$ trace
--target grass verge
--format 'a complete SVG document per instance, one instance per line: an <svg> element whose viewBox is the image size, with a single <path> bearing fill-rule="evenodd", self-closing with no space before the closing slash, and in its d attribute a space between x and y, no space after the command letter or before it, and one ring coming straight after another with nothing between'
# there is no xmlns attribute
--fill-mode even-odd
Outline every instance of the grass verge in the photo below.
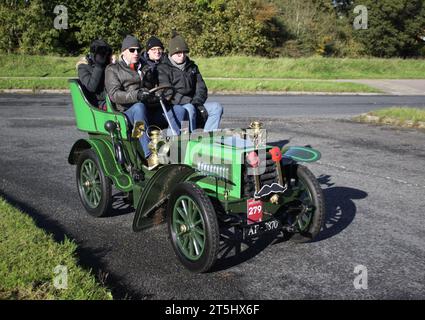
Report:
<svg viewBox="0 0 425 320"><path fill-rule="evenodd" d="M66 238L63 243L56 243L52 237L43 230L38 228L30 217L13 207L0 197L0 300L9 299L35 299L39 300L52 299L94 299L109 300L113 298L110 291L99 284L93 275L79 267L75 256L76 244ZM56 266L65 266L67 270L67 281L65 282L63 277L64 273L55 273ZM55 283L63 287L67 284L67 288L59 289L55 287Z"/></svg>
<svg viewBox="0 0 425 320"><path fill-rule="evenodd" d="M353 93L357 92L376 93L380 91L366 85L346 82L315 81L293 80L216 80L205 79L207 86L210 91L215 92L219 91L240 92L270 91L283 92L293 91L306 92L348 92ZM34 91L45 89L69 89L67 79L51 79L41 78L39 79L0 79L0 90L5 89L30 89Z"/></svg>
<svg viewBox="0 0 425 320"><path fill-rule="evenodd" d="M386 108L372 111L354 118L355 121L382 124L386 124L409 128L425 129L425 109L414 108L408 107L389 107L391 108Z"/></svg>
<svg viewBox="0 0 425 320"><path fill-rule="evenodd" d="M206 58L194 57L204 77L247 78L280 78L303 79L425 79L425 65L424 60L406 59L385 59L371 58L351 59L314 57L304 58L280 58L272 59L257 57L233 56L229 57L220 57ZM0 54L0 77L23 77L27 76L40 77L76 77L75 65L79 58L72 57L15 55Z"/></svg>
<svg viewBox="0 0 425 320"><path fill-rule="evenodd" d="M371 93L377 93L381 92L380 90L361 84L346 82L315 81L297 80L216 80L206 79L206 83L209 90L214 91L252 92L259 91L265 91L288 92L292 91L303 92L345 92L354 93L358 92Z"/></svg>

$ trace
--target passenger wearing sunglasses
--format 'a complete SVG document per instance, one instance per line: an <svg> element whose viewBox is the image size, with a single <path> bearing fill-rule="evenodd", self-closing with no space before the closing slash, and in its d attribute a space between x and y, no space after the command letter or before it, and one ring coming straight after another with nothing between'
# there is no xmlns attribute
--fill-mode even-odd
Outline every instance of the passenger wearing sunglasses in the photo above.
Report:
<svg viewBox="0 0 425 320"><path fill-rule="evenodd" d="M132 125L137 121L143 121L146 127L153 125L163 125L165 118L161 108L148 109L146 103L151 95L146 87L143 86L140 64L141 45L136 37L129 35L122 41L121 56L115 64L111 64L106 68L105 77L105 87L110 99L116 106L117 110L125 113ZM173 107L168 110L167 115L170 120L170 124L176 133L180 135L181 122L185 115L186 111L180 107ZM151 171L158 165L156 160L151 157L151 153L148 147L150 140L148 136L145 134L139 139L147 162L147 166Z"/></svg>

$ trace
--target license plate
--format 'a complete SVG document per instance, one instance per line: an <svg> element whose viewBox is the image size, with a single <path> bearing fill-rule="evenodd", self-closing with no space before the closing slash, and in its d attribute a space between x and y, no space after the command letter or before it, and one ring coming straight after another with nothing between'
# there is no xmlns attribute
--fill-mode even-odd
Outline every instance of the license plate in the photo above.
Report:
<svg viewBox="0 0 425 320"><path fill-rule="evenodd" d="M279 230L283 227L280 221L275 219L271 219L263 222L260 222L246 226L244 229L245 238L253 237L258 236L262 234L274 231Z"/></svg>
<svg viewBox="0 0 425 320"><path fill-rule="evenodd" d="M261 222L263 218L263 205L262 201L253 199L249 199L248 201L247 199L247 220L248 224L253 224L259 222Z"/></svg>

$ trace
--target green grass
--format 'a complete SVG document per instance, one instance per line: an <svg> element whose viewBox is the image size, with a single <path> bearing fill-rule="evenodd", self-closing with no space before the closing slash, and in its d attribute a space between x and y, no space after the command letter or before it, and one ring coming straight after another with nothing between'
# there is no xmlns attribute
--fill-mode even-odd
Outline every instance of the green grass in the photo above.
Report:
<svg viewBox="0 0 425 320"><path fill-rule="evenodd" d="M369 114L383 118L387 117L390 118L396 119L400 121L404 121L419 122L425 122L425 109L412 108L408 107L392 107L390 108L380 109L369 112Z"/></svg>
<svg viewBox="0 0 425 320"><path fill-rule="evenodd" d="M380 59L348 59L315 57L294 59L296 58L282 58L272 59L253 57L218 57L216 58L200 58L196 60L202 73L206 77L231 77L254 78L283 78L306 79L415 79L425 79L425 65L424 60Z"/></svg>
<svg viewBox="0 0 425 320"><path fill-rule="evenodd" d="M74 77L77 75L75 66L79 58L77 57L64 57L42 56L20 55L8 55L2 54L0 57L0 77L30 77L34 76L37 77Z"/></svg>
<svg viewBox="0 0 425 320"><path fill-rule="evenodd" d="M359 122L378 124L387 125L406 128L413 128L421 130L425 130L425 109L414 108L408 107L399 107L395 107L385 108L372 111L353 118L354 121Z"/></svg>
<svg viewBox="0 0 425 320"><path fill-rule="evenodd" d="M375 92L380 92L379 90L370 87L366 85L346 82L335 82L315 81L293 80L211 80L207 79L206 81L208 89L211 91L230 91L234 92L265 91L273 91L288 92L292 91L305 92L349 92L353 93L358 92L366 92L370 93Z"/></svg>
<svg viewBox="0 0 425 320"><path fill-rule="evenodd" d="M289 80L214 80L206 79L208 89L213 92L222 91L242 92L263 91L306 91L317 92L380 92L378 90L362 84L319 81ZM69 89L67 79L0 79L0 89L31 89L35 91L42 89Z"/></svg>
<svg viewBox="0 0 425 320"><path fill-rule="evenodd" d="M69 89L69 87L67 79L51 79L45 78L47 79L0 79L0 89L30 89L34 90L47 89Z"/></svg>
<svg viewBox="0 0 425 320"><path fill-rule="evenodd" d="M111 293L97 282L94 276L87 271L78 266L75 254L76 244L66 238L61 244L54 241L51 235L47 234L44 230L37 228L34 222L30 217L8 204L4 199L0 198L0 300L7 299L100 299L112 299ZM57 289L54 285L54 278L59 275L54 273L54 268L59 265L66 266L68 275L68 289Z"/></svg>
<svg viewBox="0 0 425 320"><path fill-rule="evenodd" d="M403 59L383 59L373 58L351 59L314 57L306 58L280 58L272 59L257 57L250 57L235 56L231 57L200 58L194 57L204 77L249 78L282 78L307 79L425 79L425 60ZM78 57L61 57L17 55L2 55L0 57L0 77L10 76L17 77L31 76L42 77L73 77L77 75L75 67Z"/></svg>

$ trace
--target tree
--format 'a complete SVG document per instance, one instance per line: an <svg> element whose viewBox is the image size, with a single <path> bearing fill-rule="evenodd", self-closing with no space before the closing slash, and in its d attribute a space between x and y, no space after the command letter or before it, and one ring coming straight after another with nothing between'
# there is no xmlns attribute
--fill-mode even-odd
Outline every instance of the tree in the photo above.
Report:
<svg viewBox="0 0 425 320"><path fill-rule="evenodd" d="M404 57L410 57L419 56L421 51L424 47L425 42L419 38L424 33L425 27L425 4L423 0L382 0L378 1L372 0L362 0L362 4L366 6L368 10L368 29L355 31L356 39L364 45L366 54L382 57L393 57L397 56Z"/></svg>
<svg viewBox="0 0 425 320"><path fill-rule="evenodd" d="M47 10L47 2L42 0L22 1L15 0L13 1L9 0L2 4L0 8L0 50L10 53L22 51L29 54L40 53L50 53L59 45L58 41L59 31L53 28L53 11Z"/></svg>
<svg viewBox="0 0 425 320"><path fill-rule="evenodd" d="M102 38L107 42L116 50L120 49L121 42L125 35L131 33L139 23L140 20L136 13L138 8L144 6L145 0L123 0L119 1L111 0L63 0L62 2L68 7L69 15L69 21L70 27L75 36L80 48L88 48L89 44L95 39Z"/></svg>
<svg viewBox="0 0 425 320"><path fill-rule="evenodd" d="M139 15L141 22L135 33L144 38L151 34L155 34L167 42L170 37L171 30L175 29L187 40L193 54L206 56L232 54L240 54L253 55L258 54L271 55L275 46L275 35L279 33L279 28L276 24L275 18L277 14L276 7L268 2L260 0L180 0L172 2L165 0L150 0L145 7L141 8Z"/></svg>

